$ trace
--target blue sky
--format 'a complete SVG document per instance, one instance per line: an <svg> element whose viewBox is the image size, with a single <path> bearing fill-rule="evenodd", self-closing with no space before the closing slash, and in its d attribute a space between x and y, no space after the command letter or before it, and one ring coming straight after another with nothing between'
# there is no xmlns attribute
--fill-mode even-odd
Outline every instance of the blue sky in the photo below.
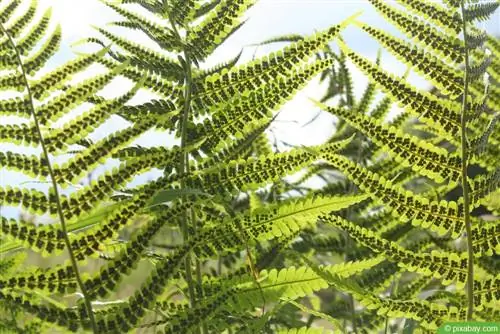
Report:
<svg viewBox="0 0 500 334"><path fill-rule="evenodd" d="M207 60L210 65L229 59L244 49L242 61L250 59L254 54L258 57L267 54L274 47L260 47L256 50L250 45L278 35L295 33L310 34L338 23L347 17L361 10L363 12L359 20L387 30L396 35L402 35L383 19L366 0L341 1L337 0L260 0L248 13L248 22ZM61 50L50 62L48 69L74 57L73 51L88 51L84 46L73 50L70 45L86 36L96 35L91 26L103 26L108 22L118 19L115 13L97 0L39 0L41 6L45 8L52 7L54 21L61 24L64 37ZM296 145L313 145L322 143L333 131L334 118L324 113L311 124L306 127L302 126L316 115L318 110L310 104L309 98L320 98L323 89L314 81L285 106L272 128L272 132L281 140ZM343 36L350 47L374 60L379 46L365 34L353 27L346 30ZM30 179L19 173L0 170L0 185L17 185ZM382 63L385 69L397 74L402 74L406 68L388 53L383 53ZM115 117L92 135L94 139L100 138L112 131L128 125ZM123 79L113 81L103 94L107 96L120 95L126 89L131 87L131 83ZM141 137L137 143L147 146L155 144L160 141L171 141L171 137L155 132ZM500 10L497 15L482 26L492 33L500 36ZM362 91L367 82L366 78L358 71L351 67L356 91ZM20 186L47 190L49 184L26 183ZM423 88L427 86L425 82L413 74L409 79L417 86ZM125 35L139 43L149 44L140 34L129 34ZM87 74L78 76L74 81L98 72L99 68L91 68ZM16 211L4 208L1 215L11 215ZM147 94L140 94L134 102L147 99ZM12 145L0 144L0 151L13 147ZM37 153L38 149L27 149L23 147L23 152ZM12 122L16 120L3 118L1 122ZM283 46L278 44L274 48Z"/></svg>

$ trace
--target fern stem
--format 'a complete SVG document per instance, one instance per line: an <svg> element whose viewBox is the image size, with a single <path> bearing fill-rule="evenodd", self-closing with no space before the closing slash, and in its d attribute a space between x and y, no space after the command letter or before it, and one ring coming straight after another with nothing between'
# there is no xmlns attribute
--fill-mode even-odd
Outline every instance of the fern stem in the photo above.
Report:
<svg viewBox="0 0 500 334"><path fill-rule="evenodd" d="M76 280L84 299L84 305L90 321L93 332L97 334L98 333L98 329L93 312L91 302L80 274L77 262L71 247L70 239L68 235L66 223L59 195L58 187L50 161L48 152L44 140L39 122L35 111L34 100L30 86L27 77L26 71L16 44L9 32L7 31L2 22L0 22L0 28L7 37L15 52L17 60L21 69L24 83L26 87L29 99L31 112L34 120L36 131L39 138L45 160L46 160L48 172L50 176L58 214L64 239Z"/></svg>
<svg viewBox="0 0 500 334"><path fill-rule="evenodd" d="M186 147L187 129L189 119L191 92L192 92L191 85L191 66L189 56L187 52L184 53L185 67L185 76L186 74L184 92L184 104L182 118L179 127L181 134L181 151ZM196 304L196 298L191 268L191 253L187 253L185 260L186 280L187 280L191 306L194 307ZM188 208L183 216L181 223L181 227L185 244L189 239L189 231L188 229L190 221L190 211ZM189 174L189 164L187 152L182 152L179 167L179 174ZM186 185L183 178L181 181L181 189L185 189Z"/></svg>
<svg viewBox="0 0 500 334"><path fill-rule="evenodd" d="M181 134L181 140L180 147L182 152L179 164L178 173L183 174L189 174L190 170L188 153L184 151L187 143L187 130L189 122L189 118L192 92L192 80L191 59L188 51L185 46L183 50L184 58L183 68L185 73L184 92L184 102L181 122L179 125L179 130ZM188 252L184 260L184 264L186 272L186 279L188 287L191 308L196 305L196 296L195 285L199 284L200 290L200 297L202 297L201 286L202 279L200 262L196 259L196 269L197 283L193 279L193 275L191 269L191 252ZM187 209L184 213L181 223L181 228L185 244L189 239L189 226L191 221L194 232L196 229L196 222L193 210ZM182 43L182 39L171 14L168 7L168 2L165 2L164 8L167 13L170 22L174 33L178 41ZM186 188L185 180L181 179L181 189ZM202 324L203 332L207 332L205 324Z"/></svg>
<svg viewBox="0 0 500 334"><path fill-rule="evenodd" d="M465 61L464 78L464 89L462 98L461 117L461 143L462 165L462 184L464 212L464 221L467 237L467 245L468 259L467 266L468 272L466 288L467 302L467 320L469 321L473 320L473 309L474 305L473 301L474 277L474 269L473 262L474 258L472 240L472 232L470 214L470 207L469 188L467 172L468 170L468 146L466 134L467 114L468 103L467 101L469 86L469 52L467 48L468 43L468 39L466 31L465 8L464 0L460 2L462 17L462 26L464 42Z"/></svg>

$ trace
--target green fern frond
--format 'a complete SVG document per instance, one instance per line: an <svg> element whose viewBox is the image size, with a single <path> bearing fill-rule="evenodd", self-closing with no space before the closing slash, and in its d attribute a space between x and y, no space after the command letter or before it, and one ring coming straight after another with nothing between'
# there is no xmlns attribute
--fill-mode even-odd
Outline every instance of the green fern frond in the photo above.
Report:
<svg viewBox="0 0 500 334"><path fill-rule="evenodd" d="M60 253L65 247L62 230L55 226L50 225L45 227L29 225L25 222L19 222L13 219L6 219L5 217L1 217L1 223L2 225L1 230L4 235L8 236L8 238L14 241L28 246L32 249L46 255L56 252L56 253Z"/></svg>
<svg viewBox="0 0 500 334"><path fill-rule="evenodd" d="M0 18L1 22L5 22L8 21L13 13L20 4L20 2L18 1L10 1L7 5L0 10ZM6 45L8 43L7 41Z"/></svg>
<svg viewBox="0 0 500 334"><path fill-rule="evenodd" d="M468 77L469 82L472 82L477 80L481 80L483 79L486 72L491 63L491 58L488 57L486 58L480 62L469 66L469 79Z"/></svg>
<svg viewBox="0 0 500 334"><path fill-rule="evenodd" d="M167 27L154 22L141 15L120 6L104 0L105 4L119 14L128 20L121 24L114 23L115 25L124 26L134 29L140 29L154 41L165 50L174 51L181 51L181 46L174 36L171 30ZM158 14L162 15L164 5L160 4L156 4L154 7L150 6L146 7L147 10L154 13L159 12ZM123 4L128 2L122 1ZM115 39L119 37L115 35ZM143 3L140 5L144 5L144 1Z"/></svg>
<svg viewBox="0 0 500 334"><path fill-rule="evenodd" d="M410 271L415 271L427 276L431 276L442 280L443 284L448 285L452 284L453 282L462 287L464 286L467 278L467 272L466 268L467 259L464 254L438 252L434 251L429 254L416 254L411 251L406 250L395 243L381 238L371 231L370 231L332 214L327 216L321 216L321 220L343 229L347 231L351 237L378 253L383 252L391 259Z"/></svg>
<svg viewBox="0 0 500 334"><path fill-rule="evenodd" d="M245 238L249 240L267 240L287 236L314 224L318 216L325 212L337 211L364 200L367 196L361 195L350 197L340 197L308 198L298 201L294 200L242 214L236 216L232 218L228 218L217 224L221 225L211 232L210 241L193 247L193 252L198 256L210 256L219 253L224 249L231 247L238 248L239 238L234 240L234 235L240 229ZM219 234L214 232L220 229ZM229 235L227 231L233 231Z"/></svg>
<svg viewBox="0 0 500 334"><path fill-rule="evenodd" d="M432 280L433 279L427 276L422 276L412 281L404 287L398 290L397 297L400 299L404 300L408 300L415 299L420 294L424 287L428 285Z"/></svg>
<svg viewBox="0 0 500 334"><path fill-rule="evenodd" d="M245 137L233 141L227 146L216 152L215 152L209 157L200 162L198 169L204 169L212 167L213 165L220 164L224 162L228 163L232 160L244 159L248 157L253 148L254 143L259 142L262 137L266 140L264 131L271 125L272 119L262 125L257 126L253 129L251 129ZM257 152L257 155L270 155L273 151L268 151L266 152Z"/></svg>
<svg viewBox="0 0 500 334"><path fill-rule="evenodd" d="M163 7L162 3L157 0L121 0L122 5L123 4L137 4L141 6L151 12L157 14L162 14L163 12Z"/></svg>
<svg viewBox="0 0 500 334"><path fill-rule="evenodd" d="M17 46L21 54L27 55L29 51L33 49L36 44L43 38L49 25L50 20L52 12L50 8L44 14L42 18L36 23L31 28L27 34L18 42Z"/></svg>
<svg viewBox="0 0 500 334"><path fill-rule="evenodd" d="M141 71L140 69L133 67L127 67L121 74L131 80L138 82L144 78L144 82L143 86L149 89L163 97L168 98L173 98L174 102L180 96L182 95L182 90L175 84L169 81L154 73L151 73L147 71ZM121 63L110 59L101 58L97 61L103 65L110 69L116 68Z"/></svg>
<svg viewBox="0 0 500 334"><path fill-rule="evenodd" d="M486 222L479 226L474 227L472 230L472 234L471 236L474 249L474 256L479 257L485 255L493 256L493 252L499 255L500 251L500 243L499 245L500 231L499 224L496 222Z"/></svg>
<svg viewBox="0 0 500 334"><path fill-rule="evenodd" d="M449 157L446 151L431 144L418 139L413 136L406 135L400 130L392 126L384 126L376 119L366 116L361 113L345 108L336 108L318 104L322 109L341 117L351 125L367 136L376 144L385 151L391 152L398 162L402 163L406 167L411 167L414 171L431 178L441 184L446 178L453 182L457 182L460 176L460 159L457 157Z"/></svg>
<svg viewBox="0 0 500 334"><path fill-rule="evenodd" d="M8 151L6 153L0 152L0 165L4 168L16 171L19 171L29 176L33 177L40 176L44 179L48 176L48 171L47 167L37 156L33 155L29 156L24 154L15 153Z"/></svg>
<svg viewBox="0 0 500 334"><path fill-rule="evenodd" d="M201 6L198 0L193 0L184 1L178 0L174 0L168 8L169 18L173 20L174 22L182 27L185 26L194 19L197 13Z"/></svg>
<svg viewBox="0 0 500 334"><path fill-rule="evenodd" d="M47 40L35 54L29 58L25 60L25 64L24 64L26 72L33 75L45 65L48 60L52 57L59 48L62 36L61 29L59 25L54 31L48 38Z"/></svg>
<svg viewBox="0 0 500 334"><path fill-rule="evenodd" d="M0 278L9 277L12 273L12 272L16 271L19 266L23 263L27 256L26 254L21 252L17 252L17 253L10 257L6 258L2 257L0 260ZM3 222L3 217L2 220Z"/></svg>
<svg viewBox="0 0 500 334"><path fill-rule="evenodd" d="M79 102L84 100L95 93L106 85L111 82L111 80L119 74L123 67L120 67L108 73L102 75L98 75L82 82L72 87L62 94L41 105L36 111L36 115L40 120L41 124L46 124L50 121L53 121L69 111Z"/></svg>
<svg viewBox="0 0 500 334"><path fill-rule="evenodd" d="M264 184L276 181L285 175L289 175L297 171L318 159L321 153L332 152L336 151L344 147L349 142L347 141L324 145L313 148L303 149L297 149L283 153L278 153L263 157L255 158L250 158L246 160L232 161L228 164L218 165L206 170L194 172L192 176L187 179L187 186L193 189L197 189L210 194L216 194L220 195L240 191L252 190Z"/></svg>
<svg viewBox="0 0 500 334"><path fill-rule="evenodd" d="M10 22L6 25L6 29L13 38L18 38L20 33L24 30L27 25L31 22L34 17L36 12L37 4L36 0L32 0L27 10L25 11L14 20L16 21ZM12 56L6 54L4 58L2 54L1 60L1 65L7 65L3 63L4 59L8 59L12 62L8 64L9 65L17 65L17 64ZM7 21L7 17L4 21Z"/></svg>
<svg viewBox="0 0 500 334"><path fill-rule="evenodd" d="M213 52L218 45L219 45L240 26L240 18L245 11L254 4L255 0L222 0L203 20L203 21L188 32L187 38L187 42L192 53L200 59L202 59Z"/></svg>
<svg viewBox="0 0 500 334"><path fill-rule="evenodd" d="M132 98L141 86L141 83L138 83L127 93L117 98L108 100L96 106L90 110L73 119L62 127L61 128L53 129L50 134L51 135L44 139L48 150L51 152L58 150L62 150L69 145L76 143L85 137L101 124L105 122L112 114L118 112L128 100Z"/></svg>
<svg viewBox="0 0 500 334"><path fill-rule="evenodd" d="M405 0L398 0L399 3L403 5L417 15L421 15L439 27L445 30L449 34L460 34L462 27L462 22L460 17L458 14L451 12L447 9L438 4L431 1L423 0L425 1Z"/></svg>
<svg viewBox="0 0 500 334"><path fill-rule="evenodd" d="M500 186L500 168L497 169L487 175L481 175L473 179L471 185L470 199L473 207L479 206L482 200L491 193L497 190Z"/></svg>
<svg viewBox="0 0 500 334"><path fill-rule="evenodd" d="M130 60L131 65L135 66L142 71L147 71L152 74L158 74L163 78L169 80L178 81L182 81L182 67L177 61L150 49L109 32L101 28L96 28L97 31L107 38L113 43L124 49L125 51L134 56L128 56L120 57L119 61Z"/></svg>
<svg viewBox="0 0 500 334"><path fill-rule="evenodd" d="M496 277L481 282L477 281L474 282L474 304L475 308L479 311L483 310L486 307L495 307L500 300L500 277L498 274Z"/></svg>
<svg viewBox="0 0 500 334"><path fill-rule="evenodd" d="M464 17L467 22L478 21L484 21L488 20L498 7L499 5L498 1L491 1L489 2L483 2L471 4L466 8L464 13Z"/></svg>
<svg viewBox="0 0 500 334"><path fill-rule="evenodd" d="M458 133L459 127L459 118L456 110L456 106L450 102L440 100L426 92L421 92L410 86L407 82L403 81L375 66L365 59L349 49L345 44L339 41L341 47L349 58L367 75L379 85L390 96L397 101L404 108L417 116L423 121L434 127L440 129L440 134L446 137L453 137L453 134Z"/></svg>
<svg viewBox="0 0 500 334"><path fill-rule="evenodd" d="M34 302L36 296L26 297L23 296L18 293L9 293L2 290L0 293L0 298L21 308L43 320L57 326L61 329L65 328L73 332L79 328L81 319L77 311L73 309L63 308L61 306L54 303L40 303L39 298Z"/></svg>
<svg viewBox="0 0 500 334"><path fill-rule="evenodd" d="M234 89L238 89L241 94L257 89L272 79L280 78L294 73L293 68L305 64L309 58L326 45L326 43L336 37L338 33L350 23L358 14L356 14L341 23L315 35L303 39L284 48L283 50L241 66L207 77L203 83L195 83L196 95L193 102L196 104L198 99L202 100L201 107L213 104L210 99L216 97L218 102L224 101L229 96L233 96ZM208 100L203 100L206 95ZM217 98L220 94L223 97Z"/></svg>
<svg viewBox="0 0 500 334"><path fill-rule="evenodd" d="M364 191L371 195L374 200L389 207L393 210L393 214L403 220L411 220L413 224L428 228L436 232L441 236L450 231L453 237L457 237L462 232L463 226L463 222L460 217L459 213L463 208L455 202L444 202L430 201L426 198L412 193L392 184L392 182L350 161L343 156L333 155L322 155L326 160L334 166L338 168L344 173Z"/></svg>
<svg viewBox="0 0 500 334"><path fill-rule="evenodd" d="M461 63L464 61L463 50L463 46L457 37L448 35L443 35L436 29L424 23L420 20L412 17L408 14L402 11L388 5L382 1L378 0L369 0L374 6L388 21L393 23L398 28L406 34L408 38L416 40L424 48L437 54L445 59L449 59L457 63Z"/></svg>
<svg viewBox="0 0 500 334"><path fill-rule="evenodd" d="M30 212L36 214L41 214L51 211L49 212L55 213L55 208L54 206L43 192L33 189L15 188L8 186L4 187L0 187L0 197L4 205L13 205L17 206L19 205L26 209Z"/></svg>
<svg viewBox="0 0 500 334"><path fill-rule="evenodd" d="M297 328L281 329L276 332L279 334L329 334L330 332L322 328L302 327L301 328Z"/></svg>
<svg viewBox="0 0 500 334"><path fill-rule="evenodd" d="M86 56L82 56L59 67L44 76L39 80L34 82L31 86L31 90L34 97L38 99L42 99L48 96L52 92L61 87L66 81L70 79L72 75L77 73L83 70L105 55L109 51L109 47Z"/></svg>
<svg viewBox="0 0 500 334"><path fill-rule="evenodd" d="M155 118L157 122L156 126L161 129L174 130L174 125L173 118L178 115L178 110L172 99L161 99L157 100L153 100L139 105L129 106L131 105L123 106L117 113L122 117L132 122L136 122L145 117Z"/></svg>
<svg viewBox="0 0 500 334"><path fill-rule="evenodd" d="M364 290L358 285L353 282L347 282L338 276L332 274L323 270L320 267L312 265L315 272L330 284L343 291L348 291L363 305L369 310L373 309L376 310L378 315L385 315L393 317L403 317L418 320L423 327L429 329L437 329L441 323L447 320L457 319L461 319L465 310L459 310L456 308L446 308L443 304L430 303L426 301L409 301L389 299L383 299Z"/></svg>
<svg viewBox="0 0 500 334"><path fill-rule="evenodd" d="M123 130L115 132L96 143L87 149L80 152L59 167L54 168L54 173L57 180L61 182L61 186L65 186L65 182L74 183L86 174L88 170L95 168L99 163L105 161L106 158L111 156L124 146L149 129L153 124L153 120L146 120L140 123L137 123ZM145 162L145 169L149 165Z"/></svg>
<svg viewBox="0 0 500 334"><path fill-rule="evenodd" d="M260 290L255 285L251 278L247 275L246 279L226 289L213 298L208 299L197 309L184 311L177 315L170 318L168 323L165 328L167 333L176 333L182 327L182 323L186 323L186 319L194 319L190 322L190 326L195 326L201 319L206 320L213 316L215 312L219 312L225 309L235 312L242 310L261 306L261 301ZM274 302L281 299L288 300L293 300L320 290L325 288L329 285L314 271L307 267L290 267L279 271L275 269L270 271L264 270L258 274L262 278L259 284L264 296L265 302ZM348 263L340 265L327 266L320 268L327 272L338 275L340 277L348 277L355 273L369 268L382 259L377 258L364 261Z"/></svg>
<svg viewBox="0 0 500 334"><path fill-rule="evenodd" d="M189 134L190 142L196 142L206 137L206 139L200 148L205 152L209 152L215 148L216 150L221 148L225 141L232 137L240 138L245 135L249 128L257 127L266 123L271 117L271 112L278 109L312 78L327 67L331 65L332 61L330 58L322 61L312 64L286 79L279 79L271 84L243 95L227 103L227 98L232 95L225 95L238 92L239 87L236 85L231 87L231 91L218 96L211 96L212 100L216 100L223 105L218 111L213 113L211 119L207 119L202 123L198 124Z"/></svg>
<svg viewBox="0 0 500 334"><path fill-rule="evenodd" d="M458 71L431 54L425 52L419 48L415 48L412 44L405 42L390 35L379 29L374 28L366 24L358 24L363 30L369 34L395 55L396 57L407 65L413 67L418 73L422 75L440 90L442 94L449 95L453 97L459 96L463 90L463 79Z"/></svg>

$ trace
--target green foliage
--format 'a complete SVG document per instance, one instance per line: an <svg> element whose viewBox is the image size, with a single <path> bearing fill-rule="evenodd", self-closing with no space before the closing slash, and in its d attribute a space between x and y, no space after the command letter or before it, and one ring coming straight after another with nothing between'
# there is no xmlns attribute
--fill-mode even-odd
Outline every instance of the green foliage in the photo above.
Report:
<svg viewBox="0 0 500 334"><path fill-rule="evenodd" d="M18 208L20 217L1 216L0 253L0 331L31 333L66 332L123 333L136 330L165 333L348 333L372 333L384 331L434 330L444 322L471 319L493 321L499 300L498 258L499 174L498 90L500 42L472 25L491 16L499 4L445 1L446 5L424 0L398 0L400 7L384 1L370 0L375 9L406 36L402 39L360 21L358 13L310 36L288 35L265 40L262 44L287 43L282 49L242 64L240 55L207 69L203 62L245 23L244 16L255 1L239 0L128 0L104 3L122 18L111 24L121 31L139 30L157 46L153 49L110 30L96 26L96 35L81 41L100 45L98 50L46 71L48 62L58 51L62 33L59 26L50 31L50 9L36 22L37 3L33 0L18 13L19 1L11 1L1 8L0 89L9 96L0 100L0 117L13 117L20 122L0 125L0 142L10 144L0 154L0 168L49 184L48 191L26 184L5 184L0 187L1 206ZM315 105L338 119L335 131L324 144L278 151L266 135L283 105L317 77L327 83L323 99ZM382 57L373 62L354 51L341 35L348 25L364 31L409 68L403 76L388 72ZM177 139L150 147L135 146L136 139L152 130L164 131ZM132 80L133 85L112 98L104 98L100 92L117 78ZM365 92L355 92L348 65L354 65L370 79ZM435 88L426 92L413 86L408 76L413 70ZM93 141L93 135L118 118L128 122L123 129L113 129ZM70 80L96 64L103 72L74 83ZM145 90L157 98L133 105L133 98ZM163 174L141 183L135 177L157 170ZM309 179L323 179L327 185L313 189L306 186ZM404 110L388 121L393 103ZM377 93L384 95L377 105L372 106ZM28 145L42 153L24 153Z"/></svg>

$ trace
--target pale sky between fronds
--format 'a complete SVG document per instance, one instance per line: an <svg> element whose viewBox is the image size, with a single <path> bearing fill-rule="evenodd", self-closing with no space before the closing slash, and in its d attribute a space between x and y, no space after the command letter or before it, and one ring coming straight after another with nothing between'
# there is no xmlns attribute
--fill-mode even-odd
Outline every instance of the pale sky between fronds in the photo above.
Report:
<svg viewBox="0 0 500 334"><path fill-rule="evenodd" d="M211 65L230 59L243 50L242 62L254 57L260 57L284 45L279 43L272 47L262 47L256 48L251 45L275 36L294 33L309 34L340 22L351 15L359 11L363 12L359 20L384 29L397 36L403 36L396 29L382 18L366 0L261 0L248 12L246 24L209 58L207 63ZM75 57L73 51L84 52L90 50L84 46L79 46L72 49L70 45L84 37L98 36L91 26L104 26L108 23L119 19L115 12L97 0L39 0L40 6L44 8L52 7L54 23L62 25L63 39L61 50L51 59L49 69ZM316 80L304 88L292 101L285 105L270 131L282 141L292 145L314 145L322 143L333 131L335 118L322 112L317 119L306 127L303 126L320 111L312 105L308 98L319 98L324 92ZM355 27L346 29L343 35L348 45L372 60L375 60L379 45ZM0 170L0 184L47 190L49 184L22 183L30 179L19 173ZM172 142L172 137L156 132L151 132L142 136L133 143L145 146L155 145L159 142ZM384 51L382 57L382 66L387 70L400 75L404 73L406 67ZM126 127L127 123L113 118L94 132L92 139L99 139L118 127ZM114 80L105 93L116 96L131 87L131 83L124 79ZM367 78L351 66L355 92L358 97L367 85ZM500 10L496 15L481 26L492 34L500 36ZM411 73L409 80L418 87L424 89L429 87L424 80ZM124 35L137 43L149 44L143 35ZM13 214L12 210L3 208L2 215ZM136 100L143 100L148 97L144 94ZM0 151L5 150L6 145L0 144ZM106 169L116 165L111 163L106 165ZM139 177L144 180L152 175ZM88 74L96 72L92 69Z"/></svg>

